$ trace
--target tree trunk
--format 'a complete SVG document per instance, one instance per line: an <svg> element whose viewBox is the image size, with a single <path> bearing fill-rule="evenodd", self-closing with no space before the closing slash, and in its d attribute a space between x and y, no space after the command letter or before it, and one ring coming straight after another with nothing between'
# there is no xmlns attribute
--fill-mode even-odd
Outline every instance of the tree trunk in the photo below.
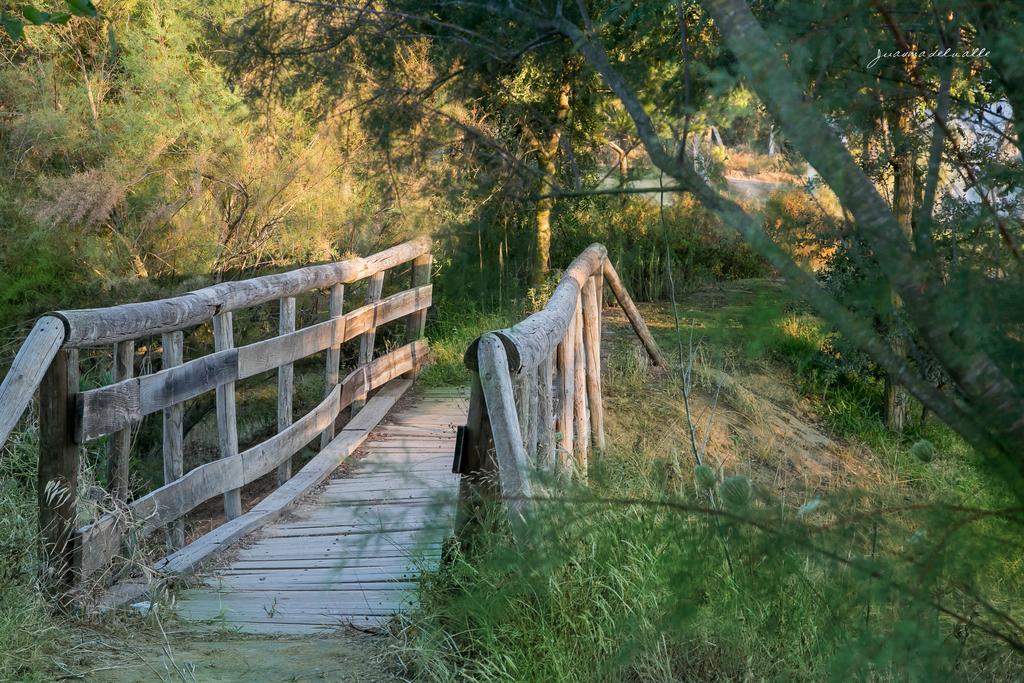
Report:
<svg viewBox="0 0 1024 683"><path fill-rule="evenodd" d="M550 126L549 135L545 138L537 138L538 165L540 173L538 194L544 198L537 200L535 217L537 260L534 275L534 284L538 286L542 284L550 270L551 215L555 200L550 195L556 186L557 157L561 137L569 110L570 86L568 79L564 79L559 89L557 110Z"/></svg>
<svg viewBox="0 0 1024 683"><path fill-rule="evenodd" d="M890 115L890 128L894 153L892 163L894 176L893 199L893 212L900 227L908 239L912 240L912 222L915 194L914 151L911 141L913 99L908 87L903 90ZM884 389L884 414L886 426L891 430L901 432L906 425L909 397L905 389L895 381L891 374L887 374ZM893 297L893 314L890 324L893 351L900 359L907 359L907 343L896 319L903 304L894 292ZM912 80L914 64L909 58L904 64L905 74L908 81Z"/></svg>

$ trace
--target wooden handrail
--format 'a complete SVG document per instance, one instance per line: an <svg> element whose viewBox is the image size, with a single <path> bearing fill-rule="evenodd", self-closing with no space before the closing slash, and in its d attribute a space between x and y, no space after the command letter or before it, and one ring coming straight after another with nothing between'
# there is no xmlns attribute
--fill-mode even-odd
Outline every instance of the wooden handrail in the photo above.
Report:
<svg viewBox="0 0 1024 683"><path fill-rule="evenodd" d="M590 447L601 450L605 448L604 417L600 370L602 293L607 282L655 366L667 364L643 319L608 259L605 247L595 243L582 252L566 270L545 307L510 328L482 335L468 347L464 361L472 373L470 408L459 460L461 474L469 476L460 488L460 529L468 523L482 494L495 492L502 500L517 537L528 522L533 486L531 480L535 470L566 476L586 477Z"/></svg>
<svg viewBox="0 0 1024 683"><path fill-rule="evenodd" d="M222 283L173 298L97 309L61 311L43 316L33 329L0 387L0 445L20 418L38 387L40 394L40 439L39 482L40 518L49 576L62 594L77 579L100 575L120 553L124 534L130 525L145 535L164 526L171 551L184 544L181 517L211 497L224 494L225 516L233 534L252 527L259 515L243 515L239 489L277 468L278 491L273 510L285 509L288 500L325 475L328 453L347 455L411 382L404 379L366 414L337 426L340 411L365 404L370 392L418 372L429 352L421 337L432 296L430 281L430 238L421 237L369 256L236 282ZM110 492L125 508L75 530L79 444L112 434L108 469L118 490ZM235 382L278 369L278 433L242 452L238 446ZM146 415L163 411L164 486L129 503L127 482L131 429ZM216 391L220 458L187 472L183 472L183 402L209 391ZM324 399L315 409L292 420L293 363L319 352L326 352ZM270 339L236 347L232 326L233 311L279 300L279 335ZM78 383L78 348L112 345L115 361L112 384L81 393ZM295 330L295 295L324 288L330 290L330 320ZM163 335L163 368L154 373L133 377L132 350L136 339ZM215 352L184 362L181 330L213 321ZM290 458L320 434L318 471L292 486ZM378 326L404 319L405 345L375 359L373 341ZM394 295L379 299L386 271L410 263L411 284ZM370 294L365 305L342 314L345 284L368 278ZM340 380L341 344L357 338L362 340L357 368ZM200 558L208 551L180 549L178 557Z"/></svg>
<svg viewBox="0 0 1024 683"><path fill-rule="evenodd" d="M9 371L0 384L0 449L4 446L10 434L26 410L52 361L60 350L65 338L65 328L62 321L52 316L45 316L38 320L18 352Z"/></svg>
<svg viewBox="0 0 1024 683"><path fill-rule="evenodd" d="M210 320L216 315L339 284L348 284L398 266L430 252L431 244L429 237L420 237L367 257L358 257L334 263L306 267L284 273L218 284L176 297L154 301L128 304L104 308L58 311L51 314L63 320L66 326L65 347L76 348L101 345L184 329Z"/></svg>

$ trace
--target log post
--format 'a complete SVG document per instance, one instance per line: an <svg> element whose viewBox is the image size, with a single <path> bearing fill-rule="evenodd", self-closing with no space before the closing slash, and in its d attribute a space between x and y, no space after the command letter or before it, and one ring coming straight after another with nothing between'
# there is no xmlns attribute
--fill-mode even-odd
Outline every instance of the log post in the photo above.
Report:
<svg viewBox="0 0 1024 683"><path fill-rule="evenodd" d="M622 308L633 329L643 344L654 365L667 368L668 364L654 340L643 318L635 304L622 284L616 271L609 261L605 259L603 269L604 276L617 300Z"/></svg>
<svg viewBox="0 0 1024 683"><path fill-rule="evenodd" d="M293 401L294 367L292 363L282 364L278 369L277 428L279 433L288 428L293 422ZM296 301L294 297L285 297L279 301L279 334L284 335L294 332L296 327ZM292 459L288 457L277 469L276 482L279 487L291 478ZM333 346L328 352L327 371L330 372L330 354L336 350ZM338 348L339 363L334 366L340 371L340 344Z"/></svg>
<svg viewBox="0 0 1024 683"><path fill-rule="evenodd" d="M494 446L494 456L501 493L515 536L521 538L520 533L529 517L531 489L529 477L529 468L516 413L515 398L505 350L499 338L493 334L485 334L480 339L478 350L478 360L480 379Z"/></svg>
<svg viewBox="0 0 1024 683"><path fill-rule="evenodd" d="M183 427L184 403L177 403L163 410L163 463L164 485L183 477ZM162 365L165 370L183 364L183 333L178 331L162 334L162 342L163 350ZM168 546L172 549L180 549L184 544L184 519L178 519L169 525L167 532Z"/></svg>
<svg viewBox="0 0 1024 683"><path fill-rule="evenodd" d="M455 528L457 535L462 536L477 519L477 510L484 495L494 492L496 483L493 462L489 455L492 448L491 431L479 374L471 370L470 396L465 430L461 469L463 474L459 483L458 506Z"/></svg>
<svg viewBox="0 0 1024 683"><path fill-rule="evenodd" d="M324 397L329 396L339 381L341 352L340 341L335 340L327 350L326 359ZM330 288L329 305L329 319L335 319L343 316L344 286L339 283ZM333 440L335 433L335 421L331 420L330 424L321 432L320 448L324 449ZM291 331L294 331L294 299L292 309ZM279 429L280 427L280 412L279 414ZM289 389L289 397L291 393Z"/></svg>
<svg viewBox="0 0 1024 683"><path fill-rule="evenodd" d="M524 434L527 454L531 464L535 469L540 469L541 461L538 446L538 425L541 420L540 411L540 376L542 367L538 367L527 371L528 384L527 401L526 408L528 412L528 417Z"/></svg>
<svg viewBox="0 0 1024 683"><path fill-rule="evenodd" d="M76 505L80 450L73 437L74 403L78 390L78 350L64 348L55 355L39 386L40 405L39 426L40 449L37 474L39 517L45 567L44 581L48 589L64 603L64 595L73 583L72 571L74 552L72 539L76 518Z"/></svg>
<svg viewBox="0 0 1024 683"><path fill-rule="evenodd" d="M360 336L360 349L358 359L358 367L366 366L372 361L374 350L376 327L375 323L367 332ZM382 292L385 272L381 271L369 277L365 303L370 304L379 300ZM365 395L353 400L351 411L353 417L365 405L366 399Z"/></svg>
<svg viewBox="0 0 1024 683"><path fill-rule="evenodd" d="M129 486L129 465L132 430L130 425L111 435L109 443L108 460L108 480L110 493L115 500L123 503L128 500ZM134 342L129 340L115 343L113 349L113 360L112 379L114 383L129 379L133 376L134 364Z"/></svg>
<svg viewBox="0 0 1024 683"><path fill-rule="evenodd" d="M235 382L227 382L216 387L216 406L220 451L220 458L227 458L238 454L238 439L235 388ZM218 352L234 348L232 312L228 311L213 316L213 325L215 348ZM236 488L224 493L225 518L229 521L241 515L242 511L240 489Z"/></svg>
<svg viewBox="0 0 1024 683"><path fill-rule="evenodd" d="M588 473L589 447L591 441L589 415L587 403L587 389L586 370L587 360L584 344L582 305L578 302L575 312L574 331L575 335L574 346L574 384L573 405L575 438L574 443L575 450L574 454L575 470L577 476L585 479Z"/></svg>
<svg viewBox="0 0 1024 683"><path fill-rule="evenodd" d="M557 467L555 432L555 402L553 392L553 384L555 380L556 352L552 351L544 360L538 368L538 377L540 385L538 395L539 404L538 409L537 433L538 463L540 469L550 475L556 473Z"/></svg>
<svg viewBox="0 0 1024 683"><path fill-rule="evenodd" d="M574 368L575 358L575 316L570 321L564 337L558 345L557 350L560 385L558 389L559 397L559 416L555 429L559 433L558 448L558 460L560 472L565 475L571 474L572 470L574 431L574 416L575 372Z"/></svg>
<svg viewBox="0 0 1024 683"><path fill-rule="evenodd" d="M598 293L598 275L589 279L582 292L583 320L583 339L586 355L586 385L594 447L599 451L605 449L604 415L601 382L601 324L600 297Z"/></svg>

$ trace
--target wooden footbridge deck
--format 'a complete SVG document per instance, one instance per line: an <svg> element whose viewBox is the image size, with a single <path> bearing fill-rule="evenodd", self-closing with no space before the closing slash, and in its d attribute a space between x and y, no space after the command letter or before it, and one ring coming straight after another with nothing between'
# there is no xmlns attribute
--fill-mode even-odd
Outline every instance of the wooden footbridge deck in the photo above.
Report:
<svg viewBox="0 0 1024 683"><path fill-rule="evenodd" d="M290 515L263 528L220 562L200 575L201 585L178 594L177 613L185 618L254 633L313 633L347 624L365 628L379 626L412 604L415 581L423 571L433 571L440 562L442 542L452 533L459 479L451 467L457 426L465 421L468 392L456 389L413 390L372 433L348 466L298 505Z"/></svg>
<svg viewBox="0 0 1024 683"><path fill-rule="evenodd" d="M156 599L171 583L181 585L174 602L183 618L252 632L307 633L342 626L377 627L410 606L417 577L439 565L444 539L472 529L481 501L501 500L516 538L541 491L534 486L535 472L586 477L590 450L605 448L600 362L602 296L607 283L656 365L665 362L601 245L592 245L568 266L545 308L508 329L482 335L465 352L472 385L467 389L412 387L430 352L423 335L431 299L431 242L423 237L370 256L213 286L165 300L47 314L36 323L0 386L0 446L38 394L40 445L38 480L44 577L55 604L85 611ZM185 471L185 409L214 394L220 457ZM131 477L132 445L143 424L161 428L164 485L145 493ZM269 436L240 433L238 411L249 391L277 382L277 430ZM79 475L85 447L106 453L104 512L82 519ZM312 356L322 357L323 400L295 419L295 371ZM224 523L197 537L197 507L222 496ZM269 316L278 324L276 335L236 344L235 313L258 330ZM81 387L82 370L112 380L103 386ZM363 301L345 313L346 285ZM295 455L316 452L293 474Z"/></svg>

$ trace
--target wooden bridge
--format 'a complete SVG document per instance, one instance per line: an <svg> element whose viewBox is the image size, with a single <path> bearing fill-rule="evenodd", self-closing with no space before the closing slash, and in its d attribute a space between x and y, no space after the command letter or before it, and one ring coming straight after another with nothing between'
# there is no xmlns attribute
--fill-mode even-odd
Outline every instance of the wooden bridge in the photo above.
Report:
<svg viewBox="0 0 1024 683"><path fill-rule="evenodd" d="M175 606L182 617L253 632L304 633L342 625L379 626L410 605L417 576L438 566L446 539L471 526L481 501L502 500L514 533L529 521L537 471L585 477L591 448L605 447L600 358L602 297L607 283L656 365L664 361L601 245L592 245L569 265L546 307L513 327L480 336L465 353L472 380L468 388L424 388L412 386L429 353L423 332L431 299L431 242L423 237L370 256L213 286L164 300L48 314L37 321L0 386L0 441L2 445L38 394L40 525L46 582L57 605L90 611L142 600L168 585L180 584ZM150 414L161 418L164 485L132 499L129 488L133 436ZM213 392L220 456L185 472L185 407ZM239 434L238 397L276 378L277 420L272 436ZM295 420L295 365L314 355L323 356L323 399ZM86 519L79 504L88 497L78 482L84 455L106 461L108 489L99 506L107 511ZM223 523L204 534L186 533L185 518L217 496L223 499ZM270 319L278 333L237 347L233 322L237 313L253 328ZM325 318L297 326L297 310L314 310L326 299ZM109 371L110 383L83 390L80 375L84 368L91 378ZM312 443L319 449L292 475L293 459ZM362 305L344 313L346 286L360 296ZM205 350L186 361L185 348Z"/></svg>

